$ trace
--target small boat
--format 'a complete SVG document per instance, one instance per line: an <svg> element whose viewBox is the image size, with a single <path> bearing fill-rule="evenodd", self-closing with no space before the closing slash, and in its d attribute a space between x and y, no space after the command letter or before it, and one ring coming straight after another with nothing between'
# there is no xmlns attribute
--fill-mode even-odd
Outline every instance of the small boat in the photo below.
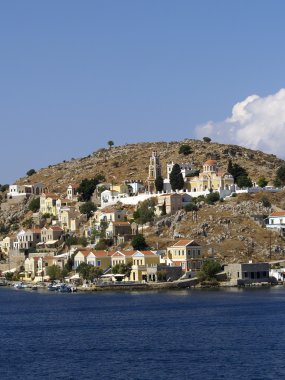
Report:
<svg viewBox="0 0 285 380"><path fill-rule="evenodd" d="M15 283L14 286L15 289L23 289L29 287L27 285L22 282L17 282L19 283Z"/></svg>

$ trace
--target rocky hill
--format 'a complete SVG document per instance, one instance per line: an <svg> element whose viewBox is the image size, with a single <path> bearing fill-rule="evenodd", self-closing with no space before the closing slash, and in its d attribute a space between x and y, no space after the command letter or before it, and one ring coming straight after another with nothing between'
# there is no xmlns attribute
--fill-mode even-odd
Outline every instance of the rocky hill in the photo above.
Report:
<svg viewBox="0 0 285 380"><path fill-rule="evenodd" d="M92 178L97 174L102 173L109 182L119 183L126 179L133 180L138 179L145 181L147 177L149 160L152 151L156 150L160 156L162 164L162 174L166 177L166 164L172 161L180 163L185 162L191 162L196 168L201 168L206 159L210 158L217 159L222 170L226 170L229 159L244 167L248 172L253 181L263 175L269 180L274 179L276 169L281 165L284 161L271 154L266 154L260 151L256 151L233 145L227 145L215 143L208 143L198 140L185 139L184 141L170 142L160 142L129 144L108 149L103 148L98 150L86 157L78 159L73 159L49 166L40 170L35 174L29 177L24 177L18 180L17 183L26 183L43 182L49 191L64 193L67 186L71 183L78 183L85 178ZM189 155L185 156L178 153L179 147L183 144L187 144L191 146L193 152Z"/></svg>
<svg viewBox="0 0 285 380"><path fill-rule="evenodd" d="M265 260L285 257L284 238L277 233L269 234L268 230L254 220L254 215L267 215L273 210L285 209L285 192L276 193L244 194L213 205L201 204L199 210L195 216L191 212L187 213L183 210L179 211L176 215L160 218L151 226L144 230L147 240L153 248L165 248L179 237L184 237L196 239L205 247L205 251L215 255L225 262L245 261L249 259L258 260ZM86 157L63 162L40 170L32 176L18 179L17 183L29 183L42 182L49 191L65 194L67 186L72 183L78 183L85 178L91 178L100 173L104 175L107 181L119 183L126 179L145 181L148 175L148 166L151 153L156 150L160 156L163 170L162 174L166 177L166 164L172 161L180 163L185 162L193 163L194 167L200 169L207 158L217 159L221 170L226 170L229 159L245 168L254 182L262 175L268 180L274 180L276 169L285 162L275 156L237 146L186 139L178 142L161 142L130 144L109 149L100 149ZM0 215L0 221L11 226L10 232L21 226L24 220L30 217L26 202L17 206L2 208ZM193 152L187 156L179 154L179 147L183 144L189 144ZM263 206L262 199L265 195L272 205L269 209Z"/></svg>

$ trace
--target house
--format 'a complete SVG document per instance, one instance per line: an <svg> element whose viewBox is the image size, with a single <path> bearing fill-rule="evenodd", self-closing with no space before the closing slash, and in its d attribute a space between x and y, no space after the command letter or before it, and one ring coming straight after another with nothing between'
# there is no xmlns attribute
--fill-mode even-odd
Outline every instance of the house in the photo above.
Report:
<svg viewBox="0 0 285 380"><path fill-rule="evenodd" d="M145 191L145 187L143 183L143 181L140 181L136 180L132 181L126 180L125 183L130 188L130 195L136 195L144 192Z"/></svg>
<svg viewBox="0 0 285 380"><path fill-rule="evenodd" d="M158 202L155 208L155 212L157 216L163 215L164 210L166 214L173 214L177 212L178 210L182 209L183 203L183 195L178 193L173 193L169 194L164 194L157 197Z"/></svg>
<svg viewBox="0 0 285 380"><path fill-rule="evenodd" d="M107 205L108 204L114 204L121 200L119 199L125 198L129 196L127 193L121 193L115 190L103 190L101 194L101 206L103 207Z"/></svg>
<svg viewBox="0 0 285 380"><path fill-rule="evenodd" d="M271 213L266 221L266 228L279 231L283 234L285 233L285 211L278 211Z"/></svg>
<svg viewBox="0 0 285 380"><path fill-rule="evenodd" d="M133 254L137 251L129 250L125 250L123 251L116 251L111 257L111 265L112 267L119 264L126 265L133 262Z"/></svg>
<svg viewBox="0 0 285 380"><path fill-rule="evenodd" d="M0 245L1 251L6 253L8 254L10 249L13 249L14 242L17 240L16 237L17 236L6 236L1 242L0 240Z"/></svg>
<svg viewBox="0 0 285 380"><path fill-rule="evenodd" d="M76 254L74 257L74 269L77 269L80 264L82 263L86 263L90 265L97 266L105 270L109 267L111 266L111 255L115 252L111 251L97 251L91 248L81 248Z"/></svg>
<svg viewBox="0 0 285 380"><path fill-rule="evenodd" d="M23 229L17 234L16 239L13 244L13 249L19 250L22 249L28 249L32 247L36 247L37 243L41 242L41 230L36 228L31 228L33 229L26 229L28 230Z"/></svg>
<svg viewBox="0 0 285 380"><path fill-rule="evenodd" d="M40 213L43 214L49 214L55 216L58 214L57 203L56 203L59 198L59 196L53 193L43 193L40 197Z"/></svg>
<svg viewBox="0 0 285 380"><path fill-rule="evenodd" d="M57 241L60 239L63 234L64 230L58 226L52 226L48 228L44 227L41 230L41 242L47 243Z"/></svg>
<svg viewBox="0 0 285 380"><path fill-rule="evenodd" d="M181 239L171 246L167 248L167 260L171 261L173 266L181 266L184 272L193 271L199 271L204 261L202 253L202 248L200 244L193 240L187 239Z"/></svg>
<svg viewBox="0 0 285 380"><path fill-rule="evenodd" d="M133 263L132 268L130 275L130 280L133 281L147 281L148 277L147 275L148 275L147 269L151 267L156 267L160 262L160 256L154 251L136 251L132 256Z"/></svg>
<svg viewBox="0 0 285 380"><path fill-rule="evenodd" d="M109 268L111 267L111 258L114 251L96 250L90 250L89 254L86 257L86 262L87 264L101 268L104 271Z"/></svg>
<svg viewBox="0 0 285 380"><path fill-rule="evenodd" d="M110 222L106 230L106 238L110 238L114 240L114 245L118 245L132 239L133 235L133 231L131 223L126 221L113 221L115 222Z"/></svg>
<svg viewBox="0 0 285 380"><path fill-rule="evenodd" d="M94 214L90 219L89 224L90 222L90 227L96 227L99 229L101 222L105 222L107 223L120 221L124 221L126 213L125 210L121 210L110 208L104 208L106 209L97 210Z"/></svg>
<svg viewBox="0 0 285 380"><path fill-rule="evenodd" d="M270 281L269 276L269 263L254 263L248 262L250 263L243 263L229 264L224 267L224 271L226 272L228 280L231 285L243 285L255 283L268 282Z"/></svg>
<svg viewBox="0 0 285 380"><path fill-rule="evenodd" d="M7 198L12 198L22 196L24 197L32 195L39 195L43 193L44 189L44 185L41 183L34 183L36 184L26 185L20 185L16 184L12 185L9 186L9 191L7 194Z"/></svg>
<svg viewBox="0 0 285 380"><path fill-rule="evenodd" d="M78 230L79 226L80 214L76 209L74 206L64 206L60 208L58 215L58 220L61 227L66 231L74 231Z"/></svg>
<svg viewBox="0 0 285 380"><path fill-rule="evenodd" d="M198 192L212 189L214 191L226 190L230 190L234 189L234 179L232 175L226 172L223 173L219 170L218 165L216 160L207 160L203 166L203 170L198 176L192 177L187 178L186 186L189 191L194 192Z"/></svg>

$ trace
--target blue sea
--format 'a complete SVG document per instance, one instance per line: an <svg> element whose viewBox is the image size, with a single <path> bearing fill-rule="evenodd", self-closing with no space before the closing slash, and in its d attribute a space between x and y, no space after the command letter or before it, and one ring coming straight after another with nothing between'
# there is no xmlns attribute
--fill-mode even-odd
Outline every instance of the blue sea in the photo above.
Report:
<svg viewBox="0 0 285 380"><path fill-rule="evenodd" d="M264 289L190 290L155 292L112 292L80 294L60 294L44 291L34 291L0 288L0 380L27 379L117 379L148 379L245 379L256 380L285 378L285 286Z"/></svg>

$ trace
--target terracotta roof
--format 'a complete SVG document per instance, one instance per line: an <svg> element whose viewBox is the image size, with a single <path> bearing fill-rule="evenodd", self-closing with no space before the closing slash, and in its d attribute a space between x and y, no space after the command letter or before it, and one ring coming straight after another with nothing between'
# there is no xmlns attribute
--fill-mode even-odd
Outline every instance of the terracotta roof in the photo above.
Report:
<svg viewBox="0 0 285 380"><path fill-rule="evenodd" d="M217 163L217 161L215 160L208 160L203 164L206 165L216 165Z"/></svg>
<svg viewBox="0 0 285 380"><path fill-rule="evenodd" d="M49 228L52 229L54 231L64 231L61 227L57 226L53 226Z"/></svg>
<svg viewBox="0 0 285 380"><path fill-rule="evenodd" d="M285 211L277 211L272 213L271 212L270 217L273 216L285 216Z"/></svg>
<svg viewBox="0 0 285 380"><path fill-rule="evenodd" d="M178 241L171 246L176 247L178 247L190 245L190 244L196 246L196 245L199 246L199 244L198 244L193 240L185 239L183 239Z"/></svg>
<svg viewBox="0 0 285 380"><path fill-rule="evenodd" d="M40 196L44 196L48 198L52 198L59 199L59 196L57 194L53 193L44 193Z"/></svg>

